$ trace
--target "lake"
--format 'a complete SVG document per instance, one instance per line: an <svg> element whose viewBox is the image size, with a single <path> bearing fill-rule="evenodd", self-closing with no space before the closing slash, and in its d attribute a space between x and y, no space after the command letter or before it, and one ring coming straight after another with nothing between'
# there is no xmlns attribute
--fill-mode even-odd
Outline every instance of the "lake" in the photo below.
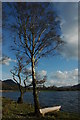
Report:
<svg viewBox="0 0 80 120"><path fill-rule="evenodd" d="M40 93L39 91L39 96L40 106L43 107L47 107L51 106L60 105L62 106L61 110L67 112L71 112L76 113L80 112L79 105L79 100L78 102L79 98L80 91L44 91L46 92L41 91ZM13 100L17 100L17 97L18 99L20 93L18 92L3 92L2 95L4 97L9 98ZM24 102L30 103L33 104L33 97L32 92L26 92L24 95Z"/></svg>

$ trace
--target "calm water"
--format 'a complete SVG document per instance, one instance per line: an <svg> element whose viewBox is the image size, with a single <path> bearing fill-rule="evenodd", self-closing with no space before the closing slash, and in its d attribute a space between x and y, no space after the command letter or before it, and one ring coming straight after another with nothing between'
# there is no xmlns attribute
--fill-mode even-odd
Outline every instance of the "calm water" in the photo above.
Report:
<svg viewBox="0 0 80 120"><path fill-rule="evenodd" d="M39 95L39 99L41 107L45 107L46 105L46 107L51 106L60 105L62 106L61 110L63 111L72 112L78 112L76 113L80 112L79 105L79 100L78 102L79 98L80 91L59 91L53 92L55 91L48 91L50 92L46 91L48 92L40 92ZM3 92L2 96L9 98L13 100L17 100L17 97L18 99L20 93L18 92ZM26 92L24 95L24 102L31 103L33 104L33 97L32 92Z"/></svg>

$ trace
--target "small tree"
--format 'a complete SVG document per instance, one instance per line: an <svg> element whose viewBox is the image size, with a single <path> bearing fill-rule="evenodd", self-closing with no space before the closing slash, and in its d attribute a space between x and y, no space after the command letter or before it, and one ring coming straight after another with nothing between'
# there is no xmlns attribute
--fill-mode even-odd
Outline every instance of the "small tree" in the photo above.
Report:
<svg viewBox="0 0 80 120"><path fill-rule="evenodd" d="M47 81L47 75L42 75L38 73L40 72L37 72L36 75L36 81L37 87L43 87L45 82Z"/></svg>
<svg viewBox="0 0 80 120"><path fill-rule="evenodd" d="M60 21L53 8L53 7L52 3L12 3L9 5L13 6L11 8L12 11L11 16L13 15L13 20L14 21L10 21L9 26L11 26L10 30L12 30L14 31L12 32L17 34L17 36L14 42L15 43L15 47L13 48L15 51L19 51L22 55L24 54L30 60L32 71L32 75L33 93L34 101L35 113L38 115L40 115L39 107L39 103L38 98L36 86L37 84L36 80L35 67L36 64L40 58L47 56L53 54L51 55L55 55L58 53L57 49L61 46L63 42L60 37L61 33L60 25ZM12 20L12 18L10 19ZM10 17L10 14L9 15Z"/></svg>
<svg viewBox="0 0 80 120"><path fill-rule="evenodd" d="M31 76L31 72L27 69L25 67L25 63L23 66L23 58L21 57L17 54L16 56L17 60L17 64L15 67L14 65L14 69L10 71L13 76L13 80L17 83L20 93L20 96L17 101L19 103L23 103L23 96L26 91L26 87L27 87L26 83L28 79L29 76ZM27 74L25 75L23 72L25 68ZM22 85L22 81L24 85L23 87ZM27 62L28 64L28 61Z"/></svg>
<svg viewBox="0 0 80 120"><path fill-rule="evenodd" d="M46 80L46 76L44 76L43 79L36 79L36 84L37 88L43 85L44 87L44 83L45 83L47 79ZM31 84L27 87L32 86L33 86L33 85L32 81Z"/></svg>

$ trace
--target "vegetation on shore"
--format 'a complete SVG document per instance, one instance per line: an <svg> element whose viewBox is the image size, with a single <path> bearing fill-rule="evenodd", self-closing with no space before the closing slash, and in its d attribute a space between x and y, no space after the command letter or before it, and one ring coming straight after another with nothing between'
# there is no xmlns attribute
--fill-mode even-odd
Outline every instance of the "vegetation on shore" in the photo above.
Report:
<svg viewBox="0 0 80 120"><path fill-rule="evenodd" d="M80 84L77 85L64 87L59 87L53 86L47 87L45 86L36 88L40 91L80 91ZM19 91L18 85L12 80L10 79L6 79L8 80L0 81L0 85L2 82L2 88L3 92L12 91ZM32 89L32 87L26 88L27 92L28 90L31 91ZM26 89L24 87L21 88Z"/></svg>
<svg viewBox="0 0 80 120"><path fill-rule="evenodd" d="M55 112L54 114L54 112L46 114L44 117L38 117L34 115L34 108L31 104L27 104L25 103L19 104L15 101L9 100L11 99L3 98L2 99L2 120L15 120L13 119L18 120L80 120L80 115L70 113L62 112L63 111Z"/></svg>

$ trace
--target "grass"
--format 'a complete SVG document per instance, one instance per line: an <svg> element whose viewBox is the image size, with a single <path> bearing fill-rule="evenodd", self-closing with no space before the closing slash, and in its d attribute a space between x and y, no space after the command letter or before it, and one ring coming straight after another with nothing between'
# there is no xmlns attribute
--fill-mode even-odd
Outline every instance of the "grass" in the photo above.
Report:
<svg viewBox="0 0 80 120"><path fill-rule="evenodd" d="M34 114L34 107L30 104L22 103L24 104L18 104L14 101L10 100L11 99L2 98L2 120L80 120L80 116L76 114L73 114L60 111L62 112L58 112L46 114L44 117L36 117Z"/></svg>

